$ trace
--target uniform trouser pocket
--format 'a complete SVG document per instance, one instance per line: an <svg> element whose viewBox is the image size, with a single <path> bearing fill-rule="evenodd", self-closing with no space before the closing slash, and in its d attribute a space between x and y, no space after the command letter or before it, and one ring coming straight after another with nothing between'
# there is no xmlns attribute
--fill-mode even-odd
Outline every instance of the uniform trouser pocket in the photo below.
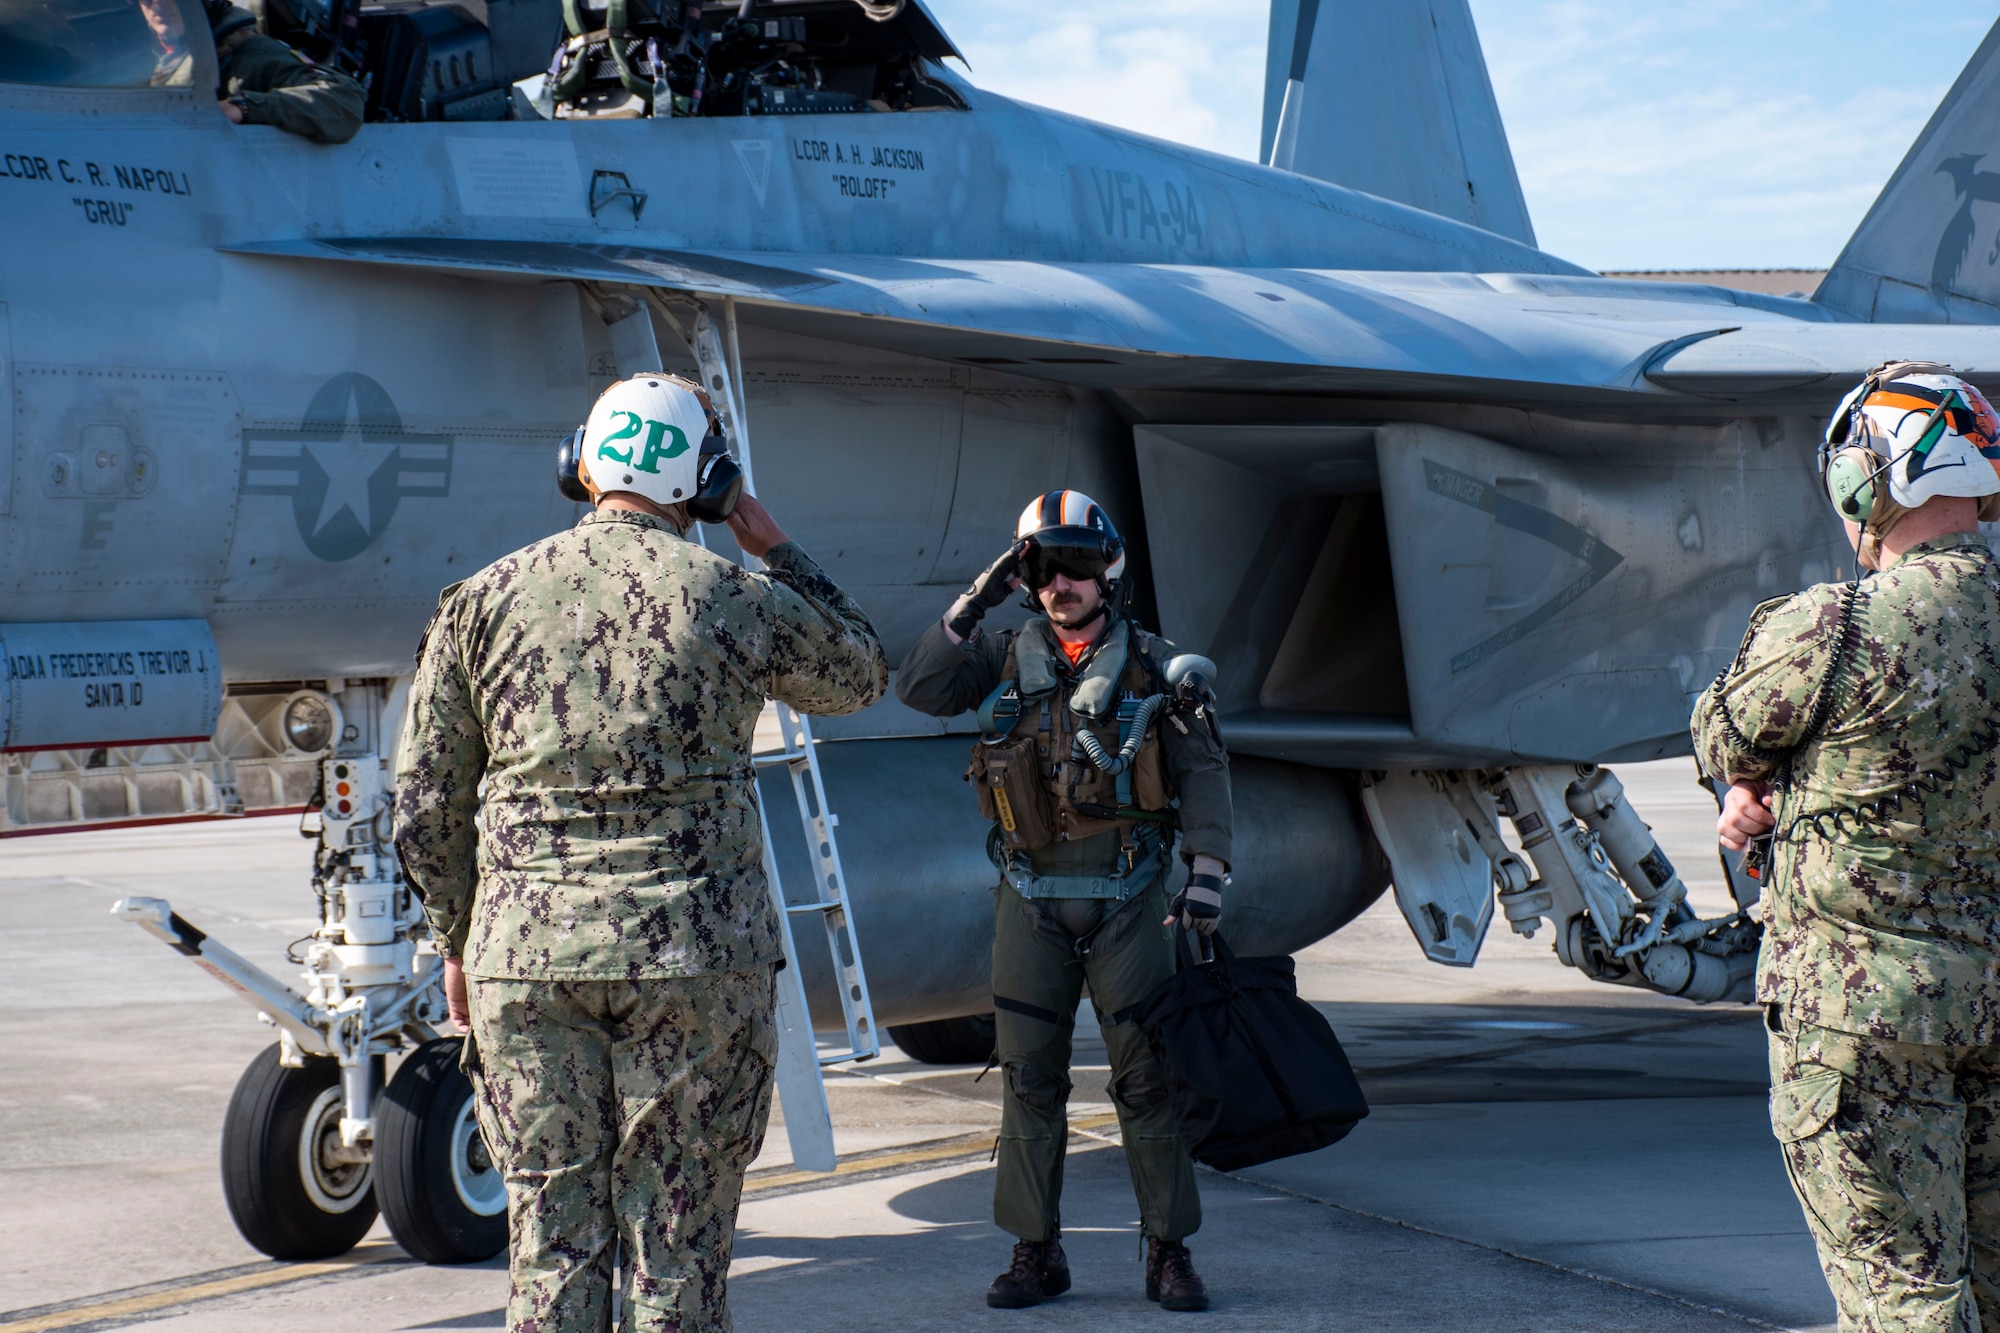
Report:
<svg viewBox="0 0 2000 1333"><path fill-rule="evenodd" d="M1964 1115L1944 1068L1944 1048L1892 1042L1787 1023L1788 1031L1772 1037L1772 1124L1794 1189L1814 1238L1845 1329L1955 1331L1972 1325L1965 1222Z"/></svg>
<svg viewBox="0 0 2000 1333"><path fill-rule="evenodd" d="M613 1248L623 1241L630 1328L727 1329L726 1277L743 1172L761 1144L769 1110L776 1041L772 971L763 971L629 982L482 981L472 988L473 1017L481 1048L481 1122L507 1176L511 1243L509 1327L530 1326L552 1333L600 1329L608 1318Z"/></svg>
<svg viewBox="0 0 2000 1333"><path fill-rule="evenodd" d="M994 1188L995 1223L1023 1240L1044 1241L1059 1229L1070 1081L1068 1069L1076 1008L1080 998L1082 973L1067 935L1037 908L1004 884L998 891L992 981L995 999L996 1053L1002 1068L1002 1121Z"/></svg>

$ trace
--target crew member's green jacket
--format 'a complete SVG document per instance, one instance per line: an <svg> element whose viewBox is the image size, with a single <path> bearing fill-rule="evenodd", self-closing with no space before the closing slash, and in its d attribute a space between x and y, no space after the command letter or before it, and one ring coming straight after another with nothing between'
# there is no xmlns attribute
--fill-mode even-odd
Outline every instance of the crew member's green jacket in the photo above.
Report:
<svg viewBox="0 0 2000 1333"><path fill-rule="evenodd" d="M1981 743L1982 731L2000 721L2000 567L1979 536L1961 533L1918 544L1889 569L1865 580L1855 603L1852 644L1836 680L1827 682L1845 584L1824 584L1757 607L1737 660L1696 702L1692 722L1696 758L1707 775L1722 781L1771 779L1803 735L1823 681L1836 695L1826 726L1791 758L1790 780L1775 801L1778 835L1764 897L1766 936L1759 970L1758 999L1783 1005L1804 1024L1904 1042L1980 1046L2000 1039L2000 747ZM1944 781L1936 792L1919 788L1882 822L1812 815L1854 810L1932 774ZM1946 758L1955 754L1967 764L1953 776Z"/></svg>
<svg viewBox="0 0 2000 1333"><path fill-rule="evenodd" d="M761 861L762 838L750 755L755 724L767 696L822 715L858 711L887 692L887 665L870 621L795 543L768 552L766 574L751 573L677 535L665 520L630 512L595 511L571 529L501 559L446 593L423 648L398 761L396 846L436 933L472 976L536 980L627 980L746 970L778 963L782 947Z"/></svg>
<svg viewBox="0 0 2000 1333"><path fill-rule="evenodd" d="M359 84L339 71L308 63L283 42L256 33L250 14L234 9L231 17L216 25L216 44L223 95L241 99L245 123L271 125L320 143L339 144L353 139L363 123L367 95Z"/></svg>
<svg viewBox="0 0 2000 1333"><path fill-rule="evenodd" d="M933 622L910 652L897 676L897 696L908 706L932 716L949 717L976 708L1000 682L1012 650L1043 653L1056 680L1071 680L1076 675L1059 649L1054 649L1039 617L1020 631L983 632L964 644L954 644L940 622ZM1211 726L1197 724L1184 730L1170 722L1156 722L1164 767L1179 797L1178 818L1183 856L1208 855L1230 865L1233 817L1227 753ZM1112 831L1071 844L1057 844L1033 853L1035 871L1042 874L1099 874L1116 864L1121 838ZM1154 638L1156 658L1163 663L1177 651L1166 640Z"/></svg>

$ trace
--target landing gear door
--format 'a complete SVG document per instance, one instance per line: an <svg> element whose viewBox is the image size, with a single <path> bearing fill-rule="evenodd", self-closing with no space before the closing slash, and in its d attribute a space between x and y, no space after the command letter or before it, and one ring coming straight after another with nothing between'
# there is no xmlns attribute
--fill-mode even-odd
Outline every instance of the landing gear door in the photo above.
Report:
<svg viewBox="0 0 2000 1333"><path fill-rule="evenodd" d="M1362 789L1362 799L1377 838L1390 860L1396 901L1428 959L1438 963L1469 968L1474 963L1494 912L1494 869L1467 822L1442 786L1443 774L1420 771L1383 773ZM1484 803L1488 826L1496 821L1490 798L1473 784L1459 783L1465 789L1458 797Z"/></svg>

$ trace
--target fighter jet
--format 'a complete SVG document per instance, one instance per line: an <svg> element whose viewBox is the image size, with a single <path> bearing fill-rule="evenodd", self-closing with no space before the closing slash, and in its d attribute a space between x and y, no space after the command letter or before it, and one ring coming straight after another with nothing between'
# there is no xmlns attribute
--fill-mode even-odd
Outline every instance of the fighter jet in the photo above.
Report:
<svg viewBox="0 0 2000 1333"><path fill-rule="evenodd" d="M185 0L186 49L168 52L128 0L54 0L0 12L0 635L1 830L12 835L293 809L317 819L319 912L302 993L233 954L156 899L119 910L240 989L282 1037L243 1077L225 1129L225 1192L247 1238L281 1258L339 1253L385 1208L401 1242L424 1259L477 1258L504 1243L503 1200L448 1053L433 950L385 842L392 749L419 635L443 587L579 516L554 487L554 446L616 376L668 368L704 378L772 509L873 615L893 659L1006 542L1027 497L1063 485L1097 496L1132 541L1136 615L1212 660L1241 823L1229 928L1239 952L1289 952L1340 928L1392 886L1419 946L1440 964L1472 965L1495 911L1593 977L1708 1001L1742 996L1757 943L1753 880L1730 872L1738 910L1703 921L1605 764L1685 753L1688 701L1725 663L1755 602L1852 569L1810 473L1819 422L1844 386L1888 356L1932 357L2000 390L2000 221L1976 164L2000 122L2000 30L1988 35L1812 301L1607 279L1538 249L1465 0L1274 0L1261 162L1237 161L983 92L921 0L656 0L567 29L557 0L488 0L481 17L453 3L267 0L266 28L367 83L370 123L335 147L221 116L202 6ZM825 917L836 957L798 950L813 1017L872 1051L877 1020L920 1059L984 1058L992 871L962 773L966 738L890 702L810 732L788 722L765 789L775 855L796 908ZM807 839L779 837L796 791ZM409 1053L385 1088L381 1056Z"/></svg>

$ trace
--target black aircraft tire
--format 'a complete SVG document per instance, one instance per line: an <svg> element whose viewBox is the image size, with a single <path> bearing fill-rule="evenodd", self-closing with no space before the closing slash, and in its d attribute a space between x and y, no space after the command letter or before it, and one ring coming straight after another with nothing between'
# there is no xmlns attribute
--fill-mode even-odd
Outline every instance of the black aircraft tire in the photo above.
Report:
<svg viewBox="0 0 2000 1333"><path fill-rule="evenodd" d="M939 1065L985 1063L995 1051L996 1031L994 1016L988 1013L886 1028L892 1041L907 1055L918 1062Z"/></svg>
<svg viewBox="0 0 2000 1333"><path fill-rule="evenodd" d="M352 1249L373 1225L377 1212L369 1165L328 1161L326 1152L339 1144L339 1122L343 1108L339 1064L327 1057L307 1057L303 1069L286 1068L279 1063L279 1044L260 1052L240 1077L227 1109L222 1133L221 1170L225 1200L236 1227L249 1244L275 1259L293 1261L333 1258Z"/></svg>
<svg viewBox="0 0 2000 1333"><path fill-rule="evenodd" d="M444 1037L425 1043L403 1060L378 1104L376 1138L377 1190L383 1215L398 1244L415 1258L431 1264L462 1264L487 1260L508 1247L508 1225L504 1179L489 1157L473 1110L474 1087L459 1067L462 1037Z"/></svg>

